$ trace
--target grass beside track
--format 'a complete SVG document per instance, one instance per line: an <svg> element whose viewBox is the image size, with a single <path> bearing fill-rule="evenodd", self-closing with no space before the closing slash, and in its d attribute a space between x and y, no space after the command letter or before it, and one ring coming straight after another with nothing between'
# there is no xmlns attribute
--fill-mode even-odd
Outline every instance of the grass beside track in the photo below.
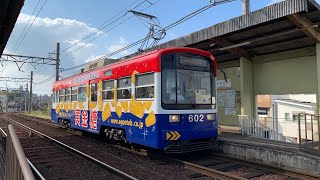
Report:
<svg viewBox="0 0 320 180"><path fill-rule="evenodd" d="M25 115L32 116L34 116L42 118L50 119L51 117L52 116L48 113L43 111L31 111L30 115L29 113L25 113Z"/></svg>

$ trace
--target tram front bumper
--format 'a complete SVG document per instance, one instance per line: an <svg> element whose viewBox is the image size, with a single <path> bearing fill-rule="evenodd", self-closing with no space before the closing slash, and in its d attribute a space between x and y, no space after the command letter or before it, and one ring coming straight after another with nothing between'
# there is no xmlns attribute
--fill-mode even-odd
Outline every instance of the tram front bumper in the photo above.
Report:
<svg viewBox="0 0 320 180"><path fill-rule="evenodd" d="M213 149L216 147L218 136L218 129L216 128L207 128L209 129L193 130L166 130L162 131L162 139L164 143L164 149L166 153L184 153L196 151L206 150Z"/></svg>

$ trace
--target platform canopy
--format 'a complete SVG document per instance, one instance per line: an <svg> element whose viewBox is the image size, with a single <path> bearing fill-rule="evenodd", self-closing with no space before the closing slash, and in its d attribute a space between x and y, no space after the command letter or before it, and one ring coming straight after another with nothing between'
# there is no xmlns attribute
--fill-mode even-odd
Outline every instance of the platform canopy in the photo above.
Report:
<svg viewBox="0 0 320 180"><path fill-rule="evenodd" d="M190 34L159 45L159 47L164 48L177 46L181 47L192 47L197 48L211 52L217 59L218 63L234 61L239 63L239 58L244 57L250 59L253 57L296 49L313 46L320 41L320 30L318 26L320 23L320 7L315 0L288 0L268 6L264 8L239 17L234 18Z"/></svg>
<svg viewBox="0 0 320 180"><path fill-rule="evenodd" d="M0 0L0 54L1 56L6 45L12 31L16 22L22 7L24 3L24 0Z"/></svg>

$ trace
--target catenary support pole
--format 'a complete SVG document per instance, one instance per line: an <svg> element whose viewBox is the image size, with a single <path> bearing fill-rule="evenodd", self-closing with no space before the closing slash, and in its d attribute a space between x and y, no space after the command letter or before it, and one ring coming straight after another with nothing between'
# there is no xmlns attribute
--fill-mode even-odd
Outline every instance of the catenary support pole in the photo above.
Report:
<svg viewBox="0 0 320 180"><path fill-rule="evenodd" d="M246 15L246 14L250 13L250 0L242 0L242 15Z"/></svg>
<svg viewBox="0 0 320 180"><path fill-rule="evenodd" d="M60 58L59 60L60 56L60 43L57 43L56 56L56 81L60 80L59 79L59 72Z"/></svg>
<svg viewBox="0 0 320 180"><path fill-rule="evenodd" d="M31 113L32 103L32 91L33 77L33 71L31 71L30 83L30 87L29 102L29 110L28 108L29 114Z"/></svg>
<svg viewBox="0 0 320 180"><path fill-rule="evenodd" d="M28 97L27 99L28 95L28 83L26 83L25 97L25 106L24 110L25 108L25 113L27 113L27 101Z"/></svg>

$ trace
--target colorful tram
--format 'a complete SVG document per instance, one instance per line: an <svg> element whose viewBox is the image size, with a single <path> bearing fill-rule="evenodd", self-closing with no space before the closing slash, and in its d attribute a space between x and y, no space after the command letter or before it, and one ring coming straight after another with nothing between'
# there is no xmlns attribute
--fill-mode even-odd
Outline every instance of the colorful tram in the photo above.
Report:
<svg viewBox="0 0 320 180"><path fill-rule="evenodd" d="M177 153L211 149L218 136L218 129L216 100L216 61L210 53L192 48L169 48L154 51L121 61L58 81L53 84L52 122L84 131L102 135L109 139L162 150L168 153Z"/></svg>

